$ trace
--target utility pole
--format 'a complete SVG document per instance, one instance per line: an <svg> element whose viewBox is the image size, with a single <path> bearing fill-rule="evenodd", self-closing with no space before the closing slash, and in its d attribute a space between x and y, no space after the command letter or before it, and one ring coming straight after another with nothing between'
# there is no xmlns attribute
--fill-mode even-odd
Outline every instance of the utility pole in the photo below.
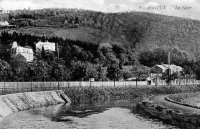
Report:
<svg viewBox="0 0 200 129"><path fill-rule="evenodd" d="M58 61L60 57L59 52L59 43L57 43L56 48L57 46L56 50L57 48L57 53L58 59Z"/></svg>
<svg viewBox="0 0 200 129"><path fill-rule="evenodd" d="M170 60L171 56L170 58L171 54L169 50L168 55L168 69L169 69L168 73L169 85L170 83L170 77L171 73L170 64L171 63Z"/></svg>
<svg viewBox="0 0 200 129"><path fill-rule="evenodd" d="M155 85L157 88L158 80L158 71L156 66L156 76Z"/></svg>

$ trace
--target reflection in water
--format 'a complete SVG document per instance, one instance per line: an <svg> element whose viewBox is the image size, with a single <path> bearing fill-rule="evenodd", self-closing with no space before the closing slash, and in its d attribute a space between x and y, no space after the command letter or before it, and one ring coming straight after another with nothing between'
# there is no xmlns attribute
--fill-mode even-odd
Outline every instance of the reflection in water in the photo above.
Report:
<svg viewBox="0 0 200 129"><path fill-rule="evenodd" d="M67 129L65 128L74 129L167 129L176 128L169 125L165 125L161 122L149 119L144 118L138 115L131 113L131 109L135 106L135 102L131 103L127 101L117 101L115 102L108 102L101 104L79 105L80 106L59 105L39 108L21 112L11 115L4 119L0 124L0 129Z"/></svg>

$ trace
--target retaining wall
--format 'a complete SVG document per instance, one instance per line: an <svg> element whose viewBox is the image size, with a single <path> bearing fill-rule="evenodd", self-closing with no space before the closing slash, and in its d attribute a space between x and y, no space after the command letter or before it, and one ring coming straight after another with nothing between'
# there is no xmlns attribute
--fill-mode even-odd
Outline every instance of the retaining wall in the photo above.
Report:
<svg viewBox="0 0 200 129"><path fill-rule="evenodd" d="M70 104L71 102L69 98L65 95L63 91L43 91L41 92L29 92L13 94L5 95L0 96L0 120L9 115L15 112L16 112L29 109L32 108L51 105L62 103L66 103L65 102Z"/></svg>
<svg viewBox="0 0 200 129"><path fill-rule="evenodd" d="M137 110L141 112L139 113L144 113L145 115L149 115L155 118L161 119L161 120L176 126L178 126L185 129L200 129L200 114L190 113L192 114L188 114L181 112L183 111L171 109L166 107L162 105L156 104L151 101L147 99L137 104Z"/></svg>

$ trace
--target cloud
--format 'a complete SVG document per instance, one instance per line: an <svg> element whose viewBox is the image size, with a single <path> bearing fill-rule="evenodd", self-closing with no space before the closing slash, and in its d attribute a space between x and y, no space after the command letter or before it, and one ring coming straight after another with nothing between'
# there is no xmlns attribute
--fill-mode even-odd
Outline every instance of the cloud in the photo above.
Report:
<svg viewBox="0 0 200 129"><path fill-rule="evenodd" d="M19 0L18 1L12 0L3 0L2 2L1 0L0 7L8 10L22 9L25 8L32 6L32 5L31 1L27 1Z"/></svg>
<svg viewBox="0 0 200 129"><path fill-rule="evenodd" d="M76 8L91 9L95 9L99 10L103 8L104 2L104 0L0 0L0 7L3 8L7 10L11 10L22 9L31 7L31 9L51 8Z"/></svg>
<svg viewBox="0 0 200 129"><path fill-rule="evenodd" d="M104 0L93 0L94 2L95 3L100 5L103 6L105 2Z"/></svg>
<svg viewBox="0 0 200 129"><path fill-rule="evenodd" d="M157 6L161 5L157 2L149 2L143 6L145 6L146 7L153 6Z"/></svg>
<svg viewBox="0 0 200 129"><path fill-rule="evenodd" d="M112 7L116 7L119 6L122 4L126 6L126 10L124 7L124 11L129 10L133 10L145 12L149 12L161 14L173 16L176 16L189 18L196 19L200 20L199 14L200 12L200 0L106 0L108 4L112 4ZM167 6L165 7L167 8L158 10L154 9L149 10L148 7L150 6ZM185 9L177 10L175 8L175 6L186 7L192 7L189 9L183 10ZM115 8L114 12L115 11L119 10L122 11L122 9L119 9Z"/></svg>

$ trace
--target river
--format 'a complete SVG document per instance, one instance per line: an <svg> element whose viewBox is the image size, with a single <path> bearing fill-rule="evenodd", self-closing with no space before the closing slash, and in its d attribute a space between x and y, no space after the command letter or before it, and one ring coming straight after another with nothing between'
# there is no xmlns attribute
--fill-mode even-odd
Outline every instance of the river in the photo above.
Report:
<svg viewBox="0 0 200 129"><path fill-rule="evenodd" d="M0 122L0 129L177 129L179 128L169 125L165 124L160 121L143 117L132 111L135 105L135 102L124 101L120 101L110 102L92 104L86 105L72 106L60 104L60 105L51 106L32 109L25 111L18 112L7 117Z"/></svg>

